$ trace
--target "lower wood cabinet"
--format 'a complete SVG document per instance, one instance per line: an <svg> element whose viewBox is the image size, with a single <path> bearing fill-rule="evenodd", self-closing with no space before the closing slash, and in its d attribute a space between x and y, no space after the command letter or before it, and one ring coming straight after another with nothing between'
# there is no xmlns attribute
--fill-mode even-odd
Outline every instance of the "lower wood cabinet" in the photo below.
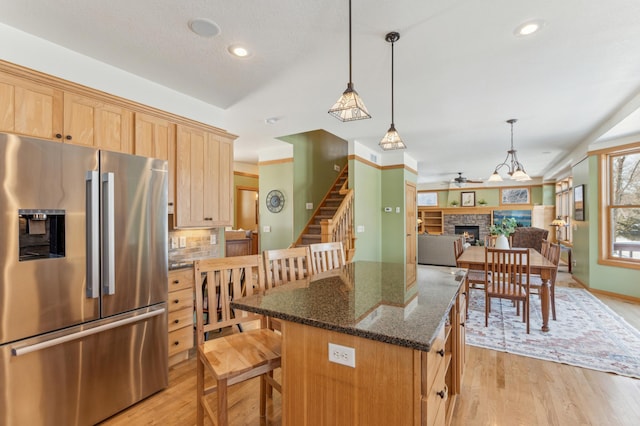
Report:
<svg viewBox="0 0 640 426"><path fill-rule="evenodd" d="M185 360L189 357L189 350L194 347L194 280L192 267L178 270L169 271L168 294L168 344L169 366Z"/></svg>
<svg viewBox="0 0 640 426"><path fill-rule="evenodd" d="M324 423L339 424L398 425L434 425L443 426L450 423L462 379L466 359L464 326L466 297L462 288L428 352L421 351L283 320L282 372L283 376L283 425ZM355 368L328 362L328 343L355 348Z"/></svg>

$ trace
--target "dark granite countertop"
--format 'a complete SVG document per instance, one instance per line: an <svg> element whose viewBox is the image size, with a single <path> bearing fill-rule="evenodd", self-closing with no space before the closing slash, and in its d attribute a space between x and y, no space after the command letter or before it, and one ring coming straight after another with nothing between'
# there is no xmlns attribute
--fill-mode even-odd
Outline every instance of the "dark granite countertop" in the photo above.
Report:
<svg viewBox="0 0 640 426"><path fill-rule="evenodd" d="M359 261L349 264L341 269L318 274L308 279L297 281L248 297L233 301L231 307L295 322L428 352L440 326L448 319L448 315L467 270L453 267L418 266L417 283L405 291L404 264Z"/></svg>

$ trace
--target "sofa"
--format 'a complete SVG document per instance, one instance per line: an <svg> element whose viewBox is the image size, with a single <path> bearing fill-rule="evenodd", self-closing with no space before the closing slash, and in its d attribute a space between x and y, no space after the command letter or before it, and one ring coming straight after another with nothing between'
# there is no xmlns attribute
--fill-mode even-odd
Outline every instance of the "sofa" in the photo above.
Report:
<svg viewBox="0 0 640 426"><path fill-rule="evenodd" d="M512 235L512 246L519 248L533 248L540 252L542 247L542 241L547 239L549 231L548 230L535 227L517 227Z"/></svg>
<svg viewBox="0 0 640 426"><path fill-rule="evenodd" d="M456 266L456 259L454 253L454 241L461 238L461 235L441 235L419 234L418 237L418 247L417 251L418 259L418 264L423 264L447 266Z"/></svg>

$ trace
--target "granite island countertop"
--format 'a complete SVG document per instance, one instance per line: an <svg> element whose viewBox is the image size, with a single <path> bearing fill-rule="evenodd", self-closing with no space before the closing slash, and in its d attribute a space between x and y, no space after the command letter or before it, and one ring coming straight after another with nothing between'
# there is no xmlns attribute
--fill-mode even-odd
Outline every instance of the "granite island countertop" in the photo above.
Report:
<svg viewBox="0 0 640 426"><path fill-rule="evenodd" d="M348 264L343 268L318 274L304 280L295 281L254 295L233 301L230 307L289 321L428 352L440 328L448 319L449 312L466 274L466 269L417 265L417 282L409 289L405 289L404 264L358 261Z"/></svg>

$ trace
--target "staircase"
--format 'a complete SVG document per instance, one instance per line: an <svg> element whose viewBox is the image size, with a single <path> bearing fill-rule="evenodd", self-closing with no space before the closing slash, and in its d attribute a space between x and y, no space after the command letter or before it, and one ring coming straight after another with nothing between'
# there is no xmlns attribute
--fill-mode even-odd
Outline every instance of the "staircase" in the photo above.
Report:
<svg viewBox="0 0 640 426"><path fill-rule="evenodd" d="M355 239L353 229L353 190L348 188L348 166L345 166L327 194L318 207L295 243L296 246L324 242L342 241L344 246L346 258L348 262L353 257L355 250Z"/></svg>

